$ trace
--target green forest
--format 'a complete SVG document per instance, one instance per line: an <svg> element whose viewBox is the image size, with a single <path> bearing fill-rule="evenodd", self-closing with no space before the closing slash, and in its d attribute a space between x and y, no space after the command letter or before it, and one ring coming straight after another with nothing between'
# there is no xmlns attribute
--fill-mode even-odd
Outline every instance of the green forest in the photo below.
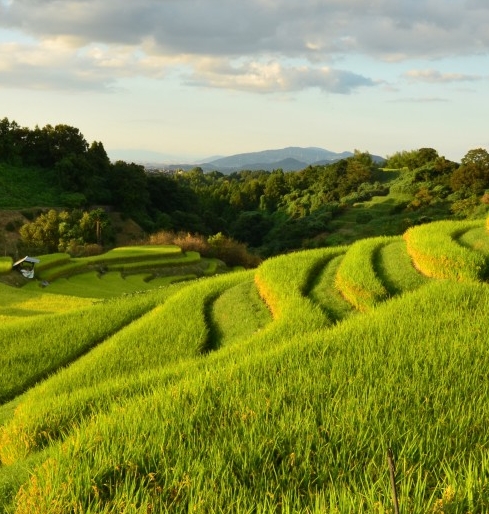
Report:
<svg viewBox="0 0 489 514"><path fill-rule="evenodd" d="M271 171L241 171L225 175L217 171L205 173L198 167L186 172L147 171L142 165L121 161L111 162L101 142L88 143L78 128L62 125L26 128L4 117L0 122L0 209L15 209L31 207L52 207L63 213L55 223L64 225L63 250L80 242L110 246L114 236L105 213L108 208L119 212L138 223L146 234L164 231L198 234L205 237L220 234L246 245L255 254L266 257L295 249L320 247L348 243L365 236L402 234L410 226L439 219L484 217L489 203L489 153L483 148L470 149L460 163L449 161L432 148L398 151L379 164L366 152L356 150L353 156L327 165L311 166L297 172ZM33 230L25 229L24 242L39 244ZM53 251L55 243L47 241L43 251ZM11 231L21 228L9 226Z"/></svg>

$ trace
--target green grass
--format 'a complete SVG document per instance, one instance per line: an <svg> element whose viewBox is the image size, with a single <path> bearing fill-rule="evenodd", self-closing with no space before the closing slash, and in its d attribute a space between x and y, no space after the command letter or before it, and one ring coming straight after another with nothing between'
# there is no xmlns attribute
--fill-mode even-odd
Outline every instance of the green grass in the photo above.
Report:
<svg viewBox="0 0 489 514"><path fill-rule="evenodd" d="M0 326L10 322L37 316L41 316L69 311L86 307L92 304L91 300L70 296L63 296L47 293L46 290L38 288L37 284L32 291L24 288L16 288L0 283Z"/></svg>
<svg viewBox="0 0 489 514"><path fill-rule="evenodd" d="M120 272L113 271L102 274L95 272L88 272L75 275L68 278L60 278L49 284L44 290L52 294L65 295L73 295L81 298L104 299L111 298L115 296L153 289L166 286L174 282L196 278L195 275L174 275L166 277L162 277L151 280L144 280L154 276L151 274L140 274L130 275L123 277ZM22 288L26 291L33 291L40 288L37 283L32 282Z"/></svg>
<svg viewBox="0 0 489 514"><path fill-rule="evenodd" d="M317 303L327 313L328 317L337 322L346 318L354 311L352 306L341 294L336 288L335 284L335 280L338 268L343 258L343 254L330 260L318 275L310 294L311 299Z"/></svg>
<svg viewBox="0 0 489 514"><path fill-rule="evenodd" d="M215 336L220 346L248 338L259 331L272 321L271 315L258 294L257 289L251 277L250 279L243 282L227 290L220 295L213 304L210 314L215 330Z"/></svg>
<svg viewBox="0 0 489 514"><path fill-rule="evenodd" d="M120 247L96 256L76 258L71 258L66 254L56 254L41 256L41 261L36 267L36 276L40 279L46 281L52 281L58 278L68 276L75 273L88 270L94 267L106 269L113 271L132 271L142 269L194 264L200 261L200 255L196 252L189 252L183 253L179 247L172 245L147 245L145 246Z"/></svg>
<svg viewBox="0 0 489 514"><path fill-rule="evenodd" d="M417 269L429 277L442 278L449 278L455 280L479 280L485 278L488 273L488 265L487 256L481 251L457 243L458 238L468 231L475 228L481 228L485 225L483 219L474 221L441 221L410 228L404 235L407 245L407 249Z"/></svg>
<svg viewBox="0 0 489 514"><path fill-rule="evenodd" d="M350 246L346 254L339 265L336 276L335 285L344 297L356 308L362 311L368 310L372 308L389 297L389 293L384 284L376 269L377 256L381 248L393 240L386 237L378 237L376 238L369 238L358 241Z"/></svg>
<svg viewBox="0 0 489 514"><path fill-rule="evenodd" d="M13 262L11 257L0 257L0 274L3 274L7 273L11 271Z"/></svg>
<svg viewBox="0 0 489 514"><path fill-rule="evenodd" d="M483 226L479 227L472 228L463 233L457 240L458 243L462 245L475 250L481 252L485 255L489 255L489 235L486 227Z"/></svg>
<svg viewBox="0 0 489 514"><path fill-rule="evenodd" d="M460 275L456 280L430 280L414 270L403 239L392 237L361 241L351 246L299 252L266 260L257 270L207 278L135 296L155 299L155 306L108 337L90 351L0 409L0 512L31 513L81 512L106 514L155 512L380 513L393 513L386 457L387 448L392 447L397 463L397 483L402 514L489 512L489 435L485 423L489 413L489 383L485 377L489 363L488 334L489 285ZM339 274L371 300L365 312L352 313L334 287ZM455 224L441 227L451 246L468 234L468 227ZM90 310L112 304L108 302L94 305Z"/></svg>
<svg viewBox="0 0 489 514"><path fill-rule="evenodd" d="M136 511L187 512L194 509L207 512L280 512L285 508L291 512L388 512L391 504L385 457L387 447L392 446L397 459L399 497L403 511L417 513L436 512L437 505L455 512L484 512L489 508L487 478L489 462L484 449L489 440L483 419L489 414L487 381L480 379L489 362L484 335L473 330L474 321L484 334L488 328L489 289L484 284L434 283L385 304L368 314L354 317L329 330L299 334L288 340L276 341L247 352L236 350L210 355L207 367L201 360L167 388L156 387L88 420L65 437L62 445L54 444L15 500L18 511L52 512L53 501L64 511L117 513L130 501ZM461 312L454 324L453 312Z"/></svg>
<svg viewBox="0 0 489 514"><path fill-rule="evenodd" d="M4 403L51 373L73 361L94 346L155 306L158 300L156 295L139 295L138 297L124 298L78 310L55 315L16 321L0 326L0 367L2 371L0 378L0 403Z"/></svg>
<svg viewBox="0 0 489 514"><path fill-rule="evenodd" d="M395 295L414 290L427 282L427 278L416 270L407 251L405 241L400 237L393 238L391 242L381 247L377 255L376 268L378 274L390 295Z"/></svg>

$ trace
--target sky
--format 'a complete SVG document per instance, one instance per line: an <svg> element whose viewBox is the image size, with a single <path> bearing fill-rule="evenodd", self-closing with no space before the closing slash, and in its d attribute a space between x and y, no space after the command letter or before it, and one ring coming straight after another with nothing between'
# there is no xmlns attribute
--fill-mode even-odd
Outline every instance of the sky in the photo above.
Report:
<svg viewBox="0 0 489 514"><path fill-rule="evenodd" d="M399 151L430 147L457 163L472 148L489 148L489 1L477 0L0 0L0 115L25 127L65 124L78 128L89 143L101 140L110 158L171 162L197 162L206 158L292 146L318 147L337 152L359 150L386 157Z"/></svg>

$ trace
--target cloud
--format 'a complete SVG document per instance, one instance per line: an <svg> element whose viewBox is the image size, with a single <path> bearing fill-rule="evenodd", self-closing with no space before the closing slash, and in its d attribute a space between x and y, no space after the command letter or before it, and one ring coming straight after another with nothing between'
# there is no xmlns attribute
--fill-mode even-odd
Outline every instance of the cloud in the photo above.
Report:
<svg viewBox="0 0 489 514"><path fill-rule="evenodd" d="M465 0L452 0L448 9L445 0L377 0L369 2L362 0L220 0L139 0L135 2L123 2L116 0L17 0L8 5L0 4L0 25L11 28L19 28L40 38L50 38L66 34L78 38L81 44L96 42L124 45L138 45L144 38L153 37L165 54L188 54L230 56L266 54L276 53L289 57L329 58L333 55L353 51L384 58L393 56L406 57L446 56L457 50L461 55L489 48L489 12L481 1L471 0L472 8L468 8Z"/></svg>
<svg viewBox="0 0 489 514"><path fill-rule="evenodd" d="M404 98L400 98L389 101L392 103L424 103L422 104L431 103L444 103L449 101L448 99L440 97L408 97Z"/></svg>
<svg viewBox="0 0 489 514"><path fill-rule="evenodd" d="M10 56L0 55L0 69L10 69L10 76L2 75L1 85L43 82L49 83L50 76L65 77L70 88L82 76L81 87L110 87L121 77L139 76L164 77L169 69L183 65L190 69L187 79L188 83L261 92L296 91L302 88L317 87L329 92L348 93L359 87L373 85L372 80L354 71L338 70L330 67L347 56L367 56L375 60L391 62L413 59L433 59L486 53L489 49L489 11L485 0L451 0L448 9L446 0L280 0L142 0L131 2L115 0L0 0L0 28L21 33L34 44L14 49ZM287 62L302 62L301 67L288 67ZM408 76L409 80L429 80L420 76ZM29 59L36 54L40 60Z"/></svg>
<svg viewBox="0 0 489 514"><path fill-rule="evenodd" d="M436 70L430 69L426 69L424 70L408 70L403 76L410 81L414 82L443 83L462 82L483 80L484 77L477 75L472 75L456 73L442 73Z"/></svg>
<svg viewBox="0 0 489 514"><path fill-rule="evenodd" d="M235 66L230 65L226 60L219 60L205 59L196 66L194 72L188 79L188 84L203 86L222 88L262 93L293 92L311 88L318 88L326 92L349 94L359 87L370 87L376 85L372 79L344 70L332 69L328 67L312 68L307 66L297 67L283 66L278 61L264 62L251 61Z"/></svg>

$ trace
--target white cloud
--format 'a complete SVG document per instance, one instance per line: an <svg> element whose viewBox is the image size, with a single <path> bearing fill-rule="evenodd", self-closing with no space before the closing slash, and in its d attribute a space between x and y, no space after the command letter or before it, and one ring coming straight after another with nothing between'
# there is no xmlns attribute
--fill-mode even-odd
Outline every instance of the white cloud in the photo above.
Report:
<svg viewBox="0 0 489 514"><path fill-rule="evenodd" d="M387 62L396 62L409 59L434 59L483 53L489 51L489 11L485 0L451 0L448 8L446 0L280 0L143 0L131 2L119 0L0 0L0 27L34 38L35 45L10 49L11 55L0 55L0 69L9 70L10 77L2 77L1 86L35 84L41 75L47 85L50 76L57 75L56 83L62 88L64 76L70 88L78 77L85 77L79 87L108 87L121 77L142 76L163 77L170 68L183 65L191 69L189 83L261 92L296 91L302 88L317 87L329 92L348 93L358 87L372 85L374 81L355 70L338 70L330 67L346 56L360 55ZM415 75L408 72L406 79L445 82L465 79L432 73ZM304 67L289 67L287 62L301 61ZM240 59L246 64L236 67L233 63Z"/></svg>
<svg viewBox="0 0 489 514"><path fill-rule="evenodd" d="M410 81L415 82L441 83L462 82L482 80L484 77L477 75L470 75L458 73L442 73L433 69L425 69L423 70L410 70L404 73L404 77Z"/></svg>
<svg viewBox="0 0 489 514"><path fill-rule="evenodd" d="M263 62L251 61L233 67L224 59L216 60L204 59L195 67L195 71L189 79L189 84L263 93L286 92L292 92L310 88L319 88L323 91L344 94L348 94L360 87L371 86L376 84L370 79L354 73L342 70L332 69L328 67L312 68L307 66L297 67L286 67L275 61Z"/></svg>

